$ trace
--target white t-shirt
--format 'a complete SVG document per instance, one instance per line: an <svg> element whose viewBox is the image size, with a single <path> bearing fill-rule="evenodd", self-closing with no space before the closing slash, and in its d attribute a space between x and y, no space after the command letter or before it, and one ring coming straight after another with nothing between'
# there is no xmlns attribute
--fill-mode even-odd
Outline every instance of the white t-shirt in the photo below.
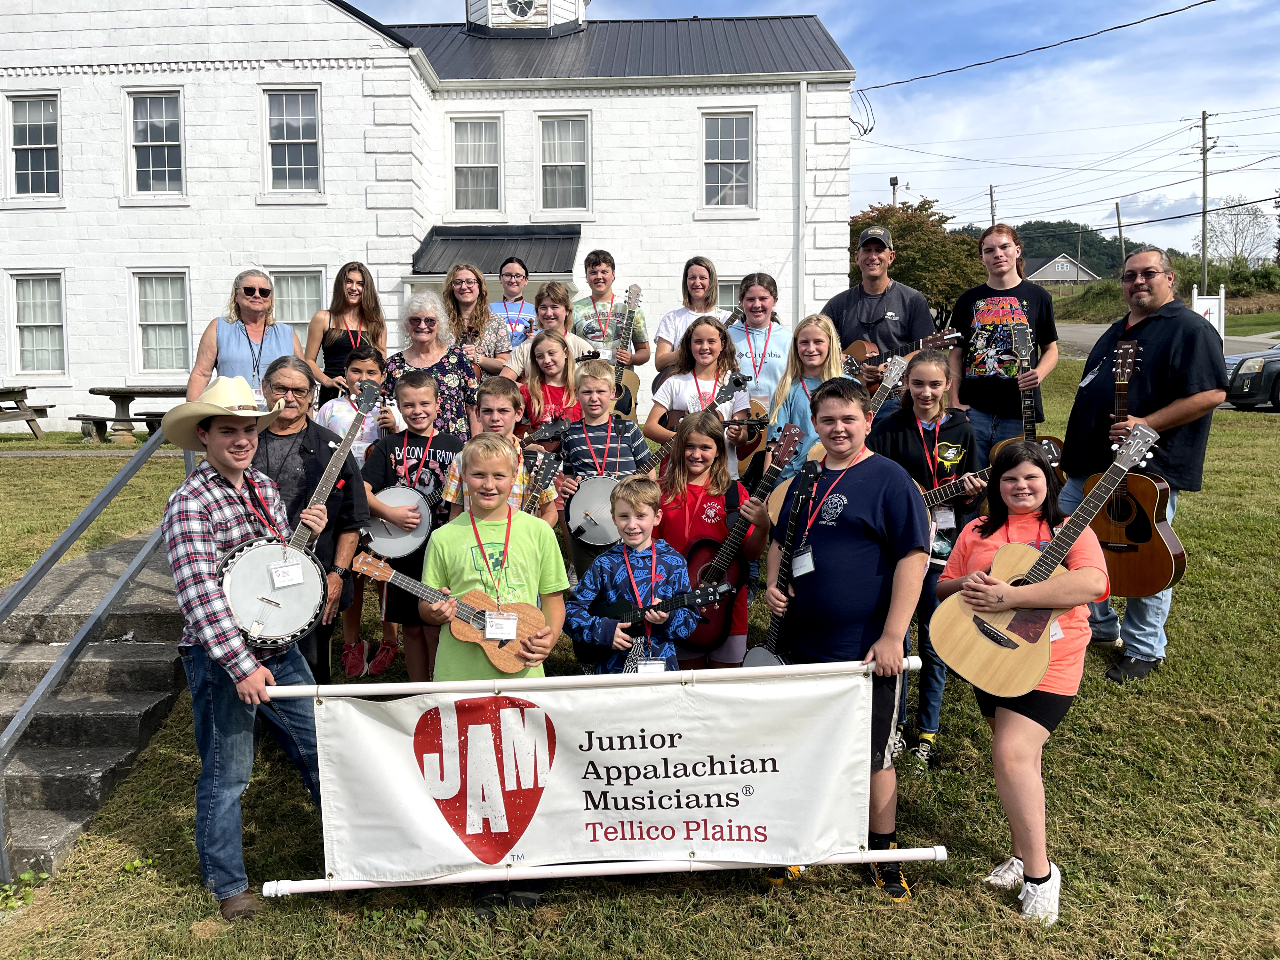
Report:
<svg viewBox="0 0 1280 960"><path fill-rule="evenodd" d="M702 409L719 391L725 380L698 380L696 387L693 373L673 375L662 383L653 396L653 404L662 406L669 411L695 412ZM723 420L730 420L735 413L750 410L749 394L743 390L735 393L731 400L717 404L715 408ZM729 471L732 478L738 480L737 457L731 453L728 458Z"/></svg>
<svg viewBox="0 0 1280 960"><path fill-rule="evenodd" d="M666 340L674 349L678 349L682 338L689 325L697 317L707 315L714 315L723 322L730 315L729 311L714 309L707 311L696 312L685 306L681 307L665 314L659 323L654 334L655 340L659 339Z"/></svg>
<svg viewBox="0 0 1280 960"><path fill-rule="evenodd" d="M510 357L506 362L504 366L513 370L519 379L527 376L531 362L531 354L532 346L536 333L529 336L525 341L513 349ZM586 353L596 351L600 349L598 344L594 344L572 333L564 334L567 343L575 358L579 358Z"/></svg>
<svg viewBox="0 0 1280 960"><path fill-rule="evenodd" d="M315 418L315 422L335 433L340 437L344 437L355 419L357 410L346 396L340 396L325 403L318 412ZM384 434L378 423L379 405L366 415L360 431L352 445L351 452L358 466L363 468L368 448ZM384 401L393 412L396 423L396 432L406 429L404 421L398 410L392 402Z"/></svg>

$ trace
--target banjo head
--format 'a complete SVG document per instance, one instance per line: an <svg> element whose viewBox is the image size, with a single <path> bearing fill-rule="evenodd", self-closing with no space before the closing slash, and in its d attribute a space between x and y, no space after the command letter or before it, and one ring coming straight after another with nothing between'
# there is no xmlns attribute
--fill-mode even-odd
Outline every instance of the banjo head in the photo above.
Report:
<svg viewBox="0 0 1280 960"><path fill-rule="evenodd" d="M391 507L417 506L422 519L418 527L411 531L407 531L391 523L371 517L365 529L369 536L368 549L385 558L393 559L407 556L415 552L427 538L431 528L431 510L425 498L417 490L407 486L398 485L377 491L375 495L381 503Z"/></svg>
<svg viewBox="0 0 1280 960"><path fill-rule="evenodd" d="M611 513L610 494L619 481L615 478L598 476L583 479L568 503L567 524L571 534L586 543L595 546L605 546L616 542L621 539L613 522Z"/></svg>
<svg viewBox="0 0 1280 960"><path fill-rule="evenodd" d="M305 635L320 617L326 594L326 577L313 555L309 552L286 547L273 538L261 538L245 544L228 556L223 566L222 586L236 622L251 646L262 648L283 647ZM275 586L273 566L282 563L298 565L290 579L299 581L285 586Z"/></svg>

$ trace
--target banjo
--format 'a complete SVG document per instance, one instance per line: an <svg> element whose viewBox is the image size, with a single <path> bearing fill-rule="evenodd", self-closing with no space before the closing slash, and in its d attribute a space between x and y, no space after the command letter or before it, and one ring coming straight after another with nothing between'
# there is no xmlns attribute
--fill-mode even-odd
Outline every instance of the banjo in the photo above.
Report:
<svg viewBox="0 0 1280 960"><path fill-rule="evenodd" d="M421 547L429 535L432 527L430 516L432 510L442 501L442 489L438 489L426 496L411 486L397 485L385 488L376 493L377 500L388 507L417 507L421 521L413 530L406 530L383 519L370 516L369 525L362 531L368 535L367 549L385 558L392 559L408 556Z"/></svg>
<svg viewBox="0 0 1280 960"><path fill-rule="evenodd" d="M612 521L610 495L622 477L595 476L581 479L577 489L566 502L565 518L569 533L591 546L607 546L621 539ZM732 372L707 409L731 400L735 394L743 389L749 378ZM639 473L655 468L660 469L673 450L675 438L673 436L645 462L649 465ZM726 426L739 424L726 422Z"/></svg>
<svg viewBox="0 0 1280 960"><path fill-rule="evenodd" d="M236 623L251 646L266 649L282 649L307 634L321 617L327 594L327 576L308 546L313 534L310 528L300 522L286 545L272 535L248 540L225 558L220 569L221 585ZM372 381L363 381L355 418L331 459L308 503L308 507L323 505L331 492L367 415L376 405L380 396L378 385Z"/></svg>

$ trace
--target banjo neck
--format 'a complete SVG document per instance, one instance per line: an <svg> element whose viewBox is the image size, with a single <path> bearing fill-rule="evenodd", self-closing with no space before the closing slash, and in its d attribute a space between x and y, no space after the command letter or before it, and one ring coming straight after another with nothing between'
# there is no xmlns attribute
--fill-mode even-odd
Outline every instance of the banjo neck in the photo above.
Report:
<svg viewBox="0 0 1280 960"><path fill-rule="evenodd" d="M356 415L342 440L335 450L317 486L307 504L308 508L325 504L337 481L344 463L362 427L368 411L357 408ZM298 550L305 550L314 534L309 527L300 522L289 541L289 547Z"/></svg>

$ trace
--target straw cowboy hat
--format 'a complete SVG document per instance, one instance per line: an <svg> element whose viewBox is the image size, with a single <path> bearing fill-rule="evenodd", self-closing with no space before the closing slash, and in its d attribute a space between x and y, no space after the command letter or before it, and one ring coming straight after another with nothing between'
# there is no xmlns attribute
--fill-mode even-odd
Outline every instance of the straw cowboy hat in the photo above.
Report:
<svg viewBox="0 0 1280 960"><path fill-rule="evenodd" d="M257 422L257 432L261 433L277 418L283 408L283 400L278 401L272 410L266 411L259 409L254 392L245 379L238 377L215 377L197 400L184 403L173 408L163 417L162 428L166 439L184 450L205 451L205 446L198 437L197 425L206 418L224 416L255 418Z"/></svg>

